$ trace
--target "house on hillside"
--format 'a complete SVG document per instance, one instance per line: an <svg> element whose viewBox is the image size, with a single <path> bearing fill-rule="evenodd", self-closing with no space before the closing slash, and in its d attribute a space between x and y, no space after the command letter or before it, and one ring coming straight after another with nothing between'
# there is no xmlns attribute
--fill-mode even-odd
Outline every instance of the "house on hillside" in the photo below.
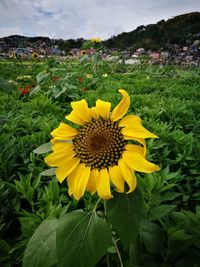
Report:
<svg viewBox="0 0 200 267"><path fill-rule="evenodd" d="M169 52L167 51L162 51L160 54L161 59L168 59L169 57Z"/></svg>
<svg viewBox="0 0 200 267"><path fill-rule="evenodd" d="M145 53L145 49L143 48L138 48L135 53L135 54L139 56L139 55L143 55Z"/></svg>
<svg viewBox="0 0 200 267"><path fill-rule="evenodd" d="M32 52L27 48L22 47L20 48L16 48L14 51L15 53L19 55L22 59L26 59L31 57Z"/></svg>
<svg viewBox="0 0 200 267"><path fill-rule="evenodd" d="M184 46L182 49L182 51L186 52L188 50L188 46Z"/></svg>
<svg viewBox="0 0 200 267"><path fill-rule="evenodd" d="M151 52L149 56L154 60L160 60L161 56L161 53L159 52Z"/></svg>
<svg viewBox="0 0 200 267"><path fill-rule="evenodd" d="M50 53L54 55L61 55L62 53L62 52L58 47L54 47L50 49Z"/></svg>
<svg viewBox="0 0 200 267"><path fill-rule="evenodd" d="M193 46L199 46L200 44L200 40L196 40L193 42Z"/></svg>

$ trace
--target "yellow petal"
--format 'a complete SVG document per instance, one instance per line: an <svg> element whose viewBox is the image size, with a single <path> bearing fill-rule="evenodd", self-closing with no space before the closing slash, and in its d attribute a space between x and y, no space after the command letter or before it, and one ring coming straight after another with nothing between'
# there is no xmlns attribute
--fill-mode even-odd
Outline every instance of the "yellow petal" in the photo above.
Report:
<svg viewBox="0 0 200 267"><path fill-rule="evenodd" d="M63 164L66 164L64 163L68 161L67 160L72 158L76 155L76 151L75 153L72 149L72 151L66 151L64 154L63 151L54 152L49 155L44 159L46 163L50 166L59 166Z"/></svg>
<svg viewBox="0 0 200 267"><path fill-rule="evenodd" d="M123 159L121 159L118 161L118 165L120 169L120 171L124 179L128 185L129 187L129 191L127 193L133 192L135 190L137 183L137 182L136 178L134 174L131 170L125 163Z"/></svg>
<svg viewBox="0 0 200 267"><path fill-rule="evenodd" d="M125 147L126 150L130 152L138 153L142 155L144 155L144 147L143 147L139 145L131 144L127 144Z"/></svg>
<svg viewBox="0 0 200 267"><path fill-rule="evenodd" d="M69 187L75 199L78 200L84 195L87 185L90 175L90 167L86 167L85 164L81 163L82 164L79 164L77 168L68 176L67 181Z"/></svg>
<svg viewBox="0 0 200 267"><path fill-rule="evenodd" d="M99 99L96 102L96 110L99 115L106 120L109 118L110 112L111 103L110 102L106 102Z"/></svg>
<svg viewBox="0 0 200 267"><path fill-rule="evenodd" d="M110 189L110 182L109 175L107 169L103 169L99 172L98 176L99 176L96 182L96 184L97 192L100 198L104 199L108 199L112 198L111 190Z"/></svg>
<svg viewBox="0 0 200 267"><path fill-rule="evenodd" d="M144 146L146 146L146 142L144 138L134 138L135 142L136 141Z"/></svg>
<svg viewBox="0 0 200 267"><path fill-rule="evenodd" d="M125 115L129 108L130 104L130 98L128 94L125 90L121 89L118 91L122 94L122 98L120 102L113 110L110 118L111 118L112 121L116 121L120 119Z"/></svg>
<svg viewBox="0 0 200 267"><path fill-rule="evenodd" d="M90 113L92 118L98 119L99 116L97 111L96 108L97 107L93 107L91 108L90 109Z"/></svg>
<svg viewBox="0 0 200 267"><path fill-rule="evenodd" d="M146 144L145 139L139 138L134 137L134 141L136 141L141 144L143 145L143 150L144 148L143 155L145 158L146 154ZM124 137L125 140L133 140L133 138Z"/></svg>
<svg viewBox="0 0 200 267"><path fill-rule="evenodd" d="M131 144L127 144L125 147L126 150L132 152L138 153L144 156L145 158L146 154L146 143L141 141L139 142L143 144L143 147L138 145Z"/></svg>
<svg viewBox="0 0 200 267"><path fill-rule="evenodd" d="M76 168L80 161L80 159L76 157L72 157L74 158L71 158L65 161L65 163L64 163L57 168L55 172L56 174L56 176L59 182L63 182L64 179Z"/></svg>
<svg viewBox="0 0 200 267"><path fill-rule="evenodd" d="M74 102L71 103L71 105L75 114L80 120L81 121L85 122L89 122L91 120L91 116L90 111L88 107L88 105L86 101L87 100L82 99L82 100Z"/></svg>
<svg viewBox="0 0 200 267"><path fill-rule="evenodd" d="M147 130L141 125L137 125L133 127L125 127L121 129L121 133L124 135L124 139L127 140L137 138L158 138L157 136Z"/></svg>
<svg viewBox="0 0 200 267"><path fill-rule="evenodd" d="M54 144L61 142L60 141L53 138L53 139L50 140L51 143Z"/></svg>
<svg viewBox="0 0 200 267"><path fill-rule="evenodd" d="M83 125L84 124L84 120L81 120L76 114L76 113L72 110L70 114L64 117L66 118L66 119L74 123L79 125Z"/></svg>
<svg viewBox="0 0 200 267"><path fill-rule="evenodd" d="M68 193L70 197L71 195L72 197L73 193L69 187L68 188Z"/></svg>
<svg viewBox="0 0 200 267"><path fill-rule="evenodd" d="M120 120L118 125L120 126L118 127L130 126L134 126L136 123L136 126L139 122L141 125L141 118L135 115L128 115L126 116Z"/></svg>
<svg viewBox="0 0 200 267"><path fill-rule="evenodd" d="M146 146L146 143L144 138L134 138L134 142L135 141L136 141L143 145L144 146ZM130 139L125 139L128 140L132 140L133 138L128 138Z"/></svg>
<svg viewBox="0 0 200 267"><path fill-rule="evenodd" d="M92 171L91 169L90 175L87 186L87 190L92 194L96 193L96 182L98 178L99 174L98 169L93 169Z"/></svg>
<svg viewBox="0 0 200 267"><path fill-rule="evenodd" d="M122 157L125 162L131 169L142 172L147 173L151 173L155 171L159 171L161 169L158 166L146 160L141 154L135 153L128 151L124 151L124 154L123 152Z"/></svg>
<svg viewBox="0 0 200 267"><path fill-rule="evenodd" d="M58 142L56 142L56 143L52 145L52 150L55 151L62 151L60 150L65 151L66 149L66 151L70 150L71 152L74 148L74 145L72 143L68 142L62 142L58 140Z"/></svg>
<svg viewBox="0 0 200 267"><path fill-rule="evenodd" d="M109 174L111 181L114 185L115 187L116 185L116 190L119 192L124 192L124 180L122 174L121 174L119 166L112 166L114 167L109 167Z"/></svg>
<svg viewBox="0 0 200 267"><path fill-rule="evenodd" d="M55 129L55 130L51 132L51 135L55 138L53 139L60 140L69 140L75 137L78 133L79 132L75 129L64 123L60 123L59 127Z"/></svg>
<svg viewBox="0 0 200 267"><path fill-rule="evenodd" d="M150 132L142 126L140 117L139 117L135 115L128 115L126 116L120 120L119 125L119 127L124 127L121 131L127 140L128 139L132 139L129 137L143 138L158 138L157 136ZM130 138L127 138L128 137Z"/></svg>

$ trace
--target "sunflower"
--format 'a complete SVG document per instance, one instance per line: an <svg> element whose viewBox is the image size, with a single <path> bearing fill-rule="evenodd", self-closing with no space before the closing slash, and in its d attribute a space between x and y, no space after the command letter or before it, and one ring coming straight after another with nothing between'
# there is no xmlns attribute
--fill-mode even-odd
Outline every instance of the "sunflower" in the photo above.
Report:
<svg viewBox="0 0 200 267"><path fill-rule="evenodd" d="M99 38L91 38L91 42L94 43L100 43L101 41L101 39Z"/></svg>
<svg viewBox="0 0 200 267"><path fill-rule="evenodd" d="M158 166L146 160L146 149L145 138L157 138L157 136L147 130L142 126L140 117L133 115L128 115L124 117L129 108L130 102L130 98L128 94L125 90L121 89L119 91L123 97L120 102L113 110L110 114L111 103L97 99L95 107L89 108L87 103L84 99L80 101L71 102L72 109L71 113L64 118L78 125L77 129L73 128L65 123L61 123L51 134L53 138L51 141L53 152L45 158L45 162L50 166L56 167L56 175L59 182L63 182L66 178L69 189L69 194L74 196L78 201L84 194L86 190L93 194L97 192L100 198L104 199L108 199L112 198L111 186L115 188L117 192L123 193L128 186L128 193L134 191L137 184L135 171L146 173L151 173L160 169Z"/></svg>
<svg viewBox="0 0 200 267"><path fill-rule="evenodd" d="M91 74L86 74L86 77L89 79L93 79L93 75Z"/></svg>
<svg viewBox="0 0 200 267"><path fill-rule="evenodd" d="M87 53L87 51L85 50L81 50L81 55L86 55Z"/></svg>
<svg viewBox="0 0 200 267"><path fill-rule="evenodd" d="M33 53L32 56L33 59L38 59L39 57L40 56L36 53Z"/></svg>
<svg viewBox="0 0 200 267"><path fill-rule="evenodd" d="M17 58L17 53L14 51L11 52L11 57L15 59Z"/></svg>
<svg viewBox="0 0 200 267"><path fill-rule="evenodd" d="M71 51L69 51L68 54L69 56L73 56L73 52Z"/></svg>

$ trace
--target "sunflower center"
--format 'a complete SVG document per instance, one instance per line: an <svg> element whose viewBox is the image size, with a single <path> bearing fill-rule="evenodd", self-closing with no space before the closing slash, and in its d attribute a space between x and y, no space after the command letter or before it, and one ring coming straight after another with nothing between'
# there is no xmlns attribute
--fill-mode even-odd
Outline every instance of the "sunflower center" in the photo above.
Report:
<svg viewBox="0 0 200 267"><path fill-rule="evenodd" d="M118 164L118 161L121 157L126 145L127 141L123 139L123 136L117 122L111 122L110 120L106 120L102 118L97 119L93 119L90 123L87 123L79 129L79 134L73 139L74 149L76 153L76 156L80 158L81 163L84 163L92 168L96 168L101 169L110 167Z"/></svg>

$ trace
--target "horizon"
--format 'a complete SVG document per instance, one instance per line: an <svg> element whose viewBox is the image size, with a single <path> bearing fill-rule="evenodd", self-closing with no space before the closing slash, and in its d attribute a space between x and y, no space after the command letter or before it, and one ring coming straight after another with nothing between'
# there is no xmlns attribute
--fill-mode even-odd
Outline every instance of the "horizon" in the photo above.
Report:
<svg viewBox="0 0 200 267"><path fill-rule="evenodd" d="M71 39L76 40L81 39L88 40L90 39L85 39L82 37L77 37L76 39L70 38L66 39L60 38L52 38L48 36L29 36L17 34L13 34L11 35L0 37L0 39L5 38L13 37L14 36L18 36L28 38L48 38L52 40L59 40L57 39L67 40ZM194 13L200 13L199 11L193 11L195 12L191 12L177 15L178 16L173 16L163 21L167 22L167 21L177 17L186 15ZM137 28L134 29L128 32L122 32L116 35L117 36L123 33L128 33L133 31L137 29L139 27L144 25L139 25L138 24ZM159 21L155 22L157 23L150 23L146 25L143 26L147 27L145 26L152 25L156 25ZM107 39L102 41L105 41L113 37L114 36L112 36Z"/></svg>
<svg viewBox="0 0 200 267"><path fill-rule="evenodd" d="M190 0L192 1L183 0L180 6L179 0L171 0L163 1L155 0L154 3L150 3L146 0L141 0L136 9L136 0L126 0L122 3L118 0L114 1L96 0L97 1L87 0L73 2L72 0L68 0L63 3L59 0L55 4L53 0L20 0L10 0L9 2L5 0L1 0L0 5L0 38L6 37L14 35L19 35L27 37L47 37L51 39L77 39L81 38L86 39L90 39L93 37L98 37L105 40L125 32L129 32L134 30L138 27L144 25L155 24L162 20L166 21L174 17L189 13L200 11L200 5L199 0Z"/></svg>

